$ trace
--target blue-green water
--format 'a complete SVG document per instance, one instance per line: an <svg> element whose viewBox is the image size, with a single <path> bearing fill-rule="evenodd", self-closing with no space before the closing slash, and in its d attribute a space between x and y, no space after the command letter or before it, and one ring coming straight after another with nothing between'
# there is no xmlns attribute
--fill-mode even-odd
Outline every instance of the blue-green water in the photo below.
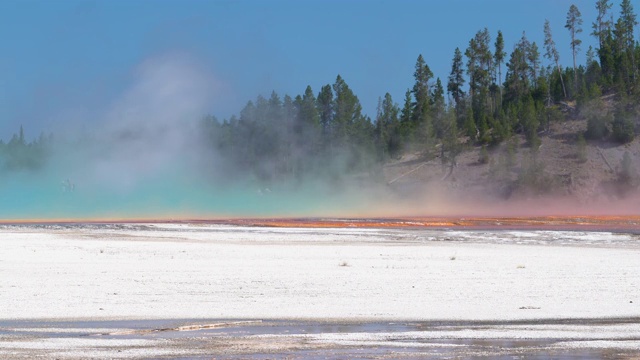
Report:
<svg viewBox="0 0 640 360"><path fill-rule="evenodd" d="M167 219L250 216L299 216L333 214L357 211L362 207L364 196L355 191L336 191L331 186L319 182L292 186L286 184L279 186L269 187L241 179L233 182L209 180L184 170L175 169L136 177L123 183L113 182L111 178L102 180L85 175L66 177L60 172L46 171L5 174L0 178L0 219L10 220L27 219L95 219L160 218Z"/></svg>

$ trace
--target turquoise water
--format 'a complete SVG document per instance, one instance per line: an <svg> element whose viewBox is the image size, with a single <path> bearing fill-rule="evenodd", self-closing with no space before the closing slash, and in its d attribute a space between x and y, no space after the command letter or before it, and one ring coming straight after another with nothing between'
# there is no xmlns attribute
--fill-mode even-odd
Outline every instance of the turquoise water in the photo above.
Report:
<svg viewBox="0 0 640 360"><path fill-rule="evenodd" d="M335 191L328 185L319 183L290 186L269 187L241 179L234 182L227 181L223 182L208 180L191 172L175 169L138 177L122 182L112 182L113 175L103 181L99 178L81 175L66 177L60 172L50 171L28 172L0 175L0 219L10 220L27 219L87 219L106 218L115 219L138 218L161 218L165 219L266 216L308 216L340 213L360 206L362 198L357 192Z"/></svg>

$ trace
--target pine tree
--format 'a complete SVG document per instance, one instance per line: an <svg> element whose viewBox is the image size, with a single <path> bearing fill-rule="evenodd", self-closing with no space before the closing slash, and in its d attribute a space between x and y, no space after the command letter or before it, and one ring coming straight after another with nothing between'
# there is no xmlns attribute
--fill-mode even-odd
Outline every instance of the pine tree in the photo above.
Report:
<svg viewBox="0 0 640 360"><path fill-rule="evenodd" d="M591 88L594 86L598 87L599 83L601 74L601 70L600 66L598 62L595 58L595 52L590 45L586 54L587 58L586 67L585 80L587 88L587 98L592 98L592 93Z"/></svg>
<svg viewBox="0 0 640 360"><path fill-rule="evenodd" d="M538 119L536 115L536 111L534 102L532 98L528 97L523 101L521 109L520 116L521 125L525 133L527 139L532 149L536 149L539 144L539 139L537 133L538 128L540 124Z"/></svg>
<svg viewBox="0 0 640 360"><path fill-rule="evenodd" d="M403 142L413 142L413 135L412 112L412 93L410 89L407 89L405 93L404 105L400 113L400 133L402 137Z"/></svg>
<svg viewBox="0 0 640 360"><path fill-rule="evenodd" d="M620 17L615 24L613 33L614 37L613 55L615 67L614 68L614 73L613 84L617 89L620 95L626 94L630 88L632 81L632 76L633 70L631 67L631 58L627 48L624 24Z"/></svg>
<svg viewBox="0 0 640 360"><path fill-rule="evenodd" d="M540 53L537 44L533 41L529 46L526 51L527 56L527 64L529 77L530 91L534 97L534 101L544 101L544 97L547 91L543 89L545 85L545 80L541 78L541 74Z"/></svg>
<svg viewBox="0 0 640 360"><path fill-rule="evenodd" d="M398 118L399 110L398 106L394 103L390 94L386 93L383 99L379 99L377 114L375 125L375 130L380 158L385 159L389 157L394 157L401 151L401 143L398 131L398 126L399 122Z"/></svg>
<svg viewBox="0 0 640 360"><path fill-rule="evenodd" d="M631 74L627 75L635 81L637 77L637 70L635 58L634 26L638 24L636 15L633 10L633 7L630 0L622 0L621 5L621 9L619 21L621 24L621 29L620 36L622 37L621 41L623 45L625 53L630 60L631 69L630 70Z"/></svg>
<svg viewBox="0 0 640 360"><path fill-rule="evenodd" d="M552 35L549 21L545 19L544 30L545 41L544 43L546 51L544 56L549 59L554 61L556 65L562 86L563 93L565 98L567 97L567 94L563 79L562 78L562 72L559 61L560 57L554 41Z"/></svg>
<svg viewBox="0 0 640 360"><path fill-rule="evenodd" d="M414 128L419 131L421 140L428 141L433 135L433 130L430 111L430 99L429 82L433 77L433 73L420 54L416 62L414 75L415 81L412 92L415 100L412 110L412 120Z"/></svg>
<svg viewBox="0 0 640 360"><path fill-rule="evenodd" d="M307 86L303 96L297 96L295 101L298 112L294 115L295 121L293 128L293 133L297 139L296 148L301 150L304 154L316 154L320 153L322 127L320 119L320 114L317 107L317 101L311 87ZM286 109L286 100L285 107Z"/></svg>
<svg viewBox="0 0 640 360"><path fill-rule="evenodd" d="M577 38L577 35L582 32L582 25L583 21L581 17L581 13L576 5L572 4L567 14L566 22L565 27L569 31L571 39L570 45L572 50L573 58L574 80L574 93L578 93L578 78L575 74L577 70L576 61L577 53L582 42L581 40Z"/></svg>
<svg viewBox="0 0 640 360"><path fill-rule="evenodd" d="M600 60L600 64L602 72L603 84L605 86L611 86L613 83L615 74L617 67L614 53L616 47L612 31L607 31L604 42L602 46L598 51Z"/></svg>
<svg viewBox="0 0 640 360"><path fill-rule="evenodd" d="M529 74L530 84L535 85L538 78L540 66L540 55L539 50L537 45L534 41L526 48L526 52L527 66L529 70Z"/></svg>
<svg viewBox="0 0 640 360"><path fill-rule="evenodd" d="M435 86L433 87L433 91L431 95L431 102L432 106L434 135L440 140L444 135L445 125L444 121L445 113L445 108L444 89L441 82L440 78L437 78Z"/></svg>
<svg viewBox="0 0 640 360"><path fill-rule="evenodd" d="M487 28L477 32L475 36L469 41L469 46L465 52L466 57L468 58L467 65L467 72L469 76L469 80L471 104L475 118L476 125L480 128L480 121L493 115L491 100L489 99L491 80L491 75L493 67L493 55L490 50L490 35Z"/></svg>
<svg viewBox="0 0 640 360"><path fill-rule="evenodd" d="M275 123L279 125L278 123L282 121L283 117L282 110L282 105L283 105L282 101L276 92L272 91L270 98L268 101L267 120L271 123Z"/></svg>
<svg viewBox="0 0 640 360"><path fill-rule="evenodd" d="M281 112L282 114L282 119L280 122L282 127L280 131L281 135L281 149L279 169L280 176L284 176L295 175L295 169L293 156L294 152L293 150L300 138L300 136L296 136L293 131L294 125L297 121L299 112L295 101L287 93L283 99ZM296 98L296 101L299 97L299 94Z"/></svg>
<svg viewBox="0 0 640 360"><path fill-rule="evenodd" d="M466 106L466 110L467 109L464 121L464 130L465 134L469 137L472 142L476 140L478 136L478 129L475 123L474 118L473 108L470 106Z"/></svg>
<svg viewBox="0 0 640 360"><path fill-rule="evenodd" d="M506 56L506 52L504 50L504 41L502 32L498 30L498 33L495 44L494 60L497 68L498 78L497 80L500 91L500 98L502 98L502 75L501 66L505 56Z"/></svg>
<svg viewBox="0 0 640 360"><path fill-rule="evenodd" d="M453 56L451 71L448 79L447 90L453 99L456 106L456 111L458 110L464 97L464 92L463 87L465 82L464 75L463 63L462 54L459 48L456 48L454 52L454 58Z"/></svg>
<svg viewBox="0 0 640 360"><path fill-rule="evenodd" d="M23 126L21 124L19 131L19 144L22 145L26 145L25 137L24 132Z"/></svg>
<svg viewBox="0 0 640 360"><path fill-rule="evenodd" d="M634 122L631 115L627 113L624 104L619 104L614 114L614 118L612 124L612 130L613 136L615 140L621 143L627 143L632 141L635 137Z"/></svg>
<svg viewBox="0 0 640 360"><path fill-rule="evenodd" d="M587 120L587 129L585 133L585 138L590 139L599 140L608 135L609 131L607 125L612 122L611 115L601 98L595 98L585 105L582 110L586 114Z"/></svg>
<svg viewBox="0 0 640 360"><path fill-rule="evenodd" d="M436 79L436 83L431 94L431 105L435 105L439 103L443 104L444 102L444 89L441 81L439 77Z"/></svg>
<svg viewBox="0 0 640 360"><path fill-rule="evenodd" d="M360 104L359 100L340 75L338 75L334 84L333 89L335 96L333 107L335 114L333 121L332 136L332 140L340 147L347 145L351 137L357 135L354 130L354 125L360 122L362 116L361 112L362 108Z"/></svg>
<svg viewBox="0 0 640 360"><path fill-rule="evenodd" d="M612 6L609 2L609 0L596 0L596 8L598 12L597 19L592 25L593 32L590 34L598 38L599 48L602 48L606 40L607 33L609 32L612 24L607 15L608 10L610 10Z"/></svg>
<svg viewBox="0 0 640 360"><path fill-rule="evenodd" d="M449 163L451 167L451 172L456 164L456 158L460 151L460 147L458 141L458 130L457 121L454 109L448 108L445 113L445 133L442 141L441 154L441 160L443 164Z"/></svg>
<svg viewBox="0 0 640 360"><path fill-rule="evenodd" d="M529 43L521 40L511 53L509 61L507 64L507 73L505 79L505 104L510 105L517 105L524 97L528 95L530 91L529 86L529 67L527 61L527 44Z"/></svg>
<svg viewBox="0 0 640 360"><path fill-rule="evenodd" d="M325 145L326 147L330 134L333 121L334 114L333 103L333 93L331 85L327 84L321 88L320 92L317 98L317 107L319 114L320 118L320 122Z"/></svg>
<svg viewBox="0 0 640 360"><path fill-rule="evenodd" d="M320 114L316 105L317 101L313 93L311 86L307 86L305 90L304 95L300 98L298 118L301 127L319 128L321 124L320 118ZM298 132L302 132L300 128Z"/></svg>

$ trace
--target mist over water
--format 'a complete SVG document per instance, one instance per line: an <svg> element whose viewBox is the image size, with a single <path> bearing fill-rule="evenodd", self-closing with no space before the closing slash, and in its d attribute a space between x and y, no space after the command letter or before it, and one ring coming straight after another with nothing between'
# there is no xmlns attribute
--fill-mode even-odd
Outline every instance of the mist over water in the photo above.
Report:
<svg viewBox="0 0 640 360"><path fill-rule="evenodd" d="M54 131L54 139L46 149L46 162L36 169L25 169L0 172L0 219L11 220L206 219L233 217L367 217L400 216L517 216L591 214L633 214L637 212L637 196L613 203L584 205L570 198L530 199L515 201L462 191L451 192L442 184L426 183L406 189L401 186L389 186L380 174L363 179L357 176L340 177L339 160L293 181L273 176L271 181L261 181L215 149L203 134L202 122L212 102L222 89L214 74L195 59L185 54L166 54L145 60L136 68L130 86L103 112L83 121L91 126L75 126L71 120ZM277 173L277 165L259 163L261 167ZM235 144L239 149L247 144Z"/></svg>
<svg viewBox="0 0 640 360"><path fill-rule="evenodd" d="M148 59L136 67L132 83L106 111L85 122L91 126L82 128L67 124L63 133L54 132L55 140L47 150L48 156L44 167L34 170L4 171L0 179L0 218L9 220L28 219L103 219L154 218L173 219L251 216L298 216L348 213L358 207L360 195L345 189L337 190L320 181L287 186L267 186L234 171L232 166L203 143L198 126L220 87L212 73L194 59L184 54L169 54Z"/></svg>

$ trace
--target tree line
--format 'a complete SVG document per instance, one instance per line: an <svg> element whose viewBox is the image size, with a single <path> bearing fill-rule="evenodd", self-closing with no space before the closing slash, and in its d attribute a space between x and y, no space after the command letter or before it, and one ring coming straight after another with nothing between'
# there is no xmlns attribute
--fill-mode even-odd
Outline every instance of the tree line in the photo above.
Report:
<svg viewBox="0 0 640 360"><path fill-rule="evenodd" d="M579 8L572 4L568 10L564 27L570 34L570 45L573 67L562 67L551 23L547 21L540 27L544 33L544 43L540 46L522 34L510 53L506 53L503 33L498 31L494 40L486 28L479 31L470 39L466 48L453 50L450 75L443 81L435 77L422 54L416 60L413 86L407 90L401 107L387 93L379 99L377 112L373 120L363 114L358 98L339 74L333 84L323 86L316 95L310 87L294 98L287 95L282 99L274 92L269 99L258 97L255 102L250 101L238 116L221 122L210 116L204 122L212 145L227 157L255 171L259 177L299 177L308 174L331 173L328 168L345 172L359 172L409 151L420 152L426 157L440 156L444 162L453 162L463 146L499 144L517 134L523 134L534 150L540 143L540 135L549 131L552 122L579 115L588 118L588 128L584 135L588 139L601 139L611 135L616 142L632 141L636 134L634 114L640 89L639 65L640 46L634 38L636 15L629 0L621 0L619 16L614 21L611 1L598 0L595 5L599 15L592 24L592 34L598 41L598 48L588 47L586 64L578 66L577 57L581 50L583 21ZM601 98L603 94L613 94L616 105L612 114L604 110ZM547 59L548 65L543 66L543 58Z"/></svg>
<svg viewBox="0 0 640 360"><path fill-rule="evenodd" d="M9 171L36 170L42 167L45 163L49 155L53 141L53 135L45 136L43 132L40 137L30 142L26 140L23 127L21 126L18 133L14 134L10 140L6 143L0 138L0 171Z"/></svg>
<svg viewBox="0 0 640 360"><path fill-rule="evenodd" d="M570 36L572 67L562 67L554 33L559 30L546 21L541 26L545 43L538 45L523 32L509 54L506 50L503 33L498 31L494 39L487 28L479 30L464 47L454 49L449 76L445 79L435 78L424 57L419 54L414 67L414 83L408 88L400 106L388 92L379 99L376 115L373 119L363 113L359 98L339 74L333 83L322 86L318 92L307 86L303 94L294 96L273 94L268 98L260 96L246 104L239 114L221 121L214 116L206 116L201 123L201 135L208 146L224 159L230 170L245 173L261 181L271 182L294 181L298 179L326 177L337 181L344 173L353 176L361 174L380 176L380 165L407 152L419 153L426 158L438 156L445 163L455 163L456 156L466 146L495 146L519 134L525 137L529 146L535 150L540 143L540 135L550 131L550 123L581 115L588 120L586 139L610 138L621 143L632 141L636 135L637 99L640 94L640 45L634 38L637 17L629 0L621 0L619 11L615 15L610 0L596 0L597 18L592 22L590 35L596 37L598 47L586 49L586 63L579 65L577 60L585 30L579 8L572 4L568 10L564 27ZM7 144L0 143L0 153L5 167L15 168L37 166L38 151L43 150L44 138L27 145L21 132ZM616 100L612 112L603 105L602 95L610 95Z"/></svg>

